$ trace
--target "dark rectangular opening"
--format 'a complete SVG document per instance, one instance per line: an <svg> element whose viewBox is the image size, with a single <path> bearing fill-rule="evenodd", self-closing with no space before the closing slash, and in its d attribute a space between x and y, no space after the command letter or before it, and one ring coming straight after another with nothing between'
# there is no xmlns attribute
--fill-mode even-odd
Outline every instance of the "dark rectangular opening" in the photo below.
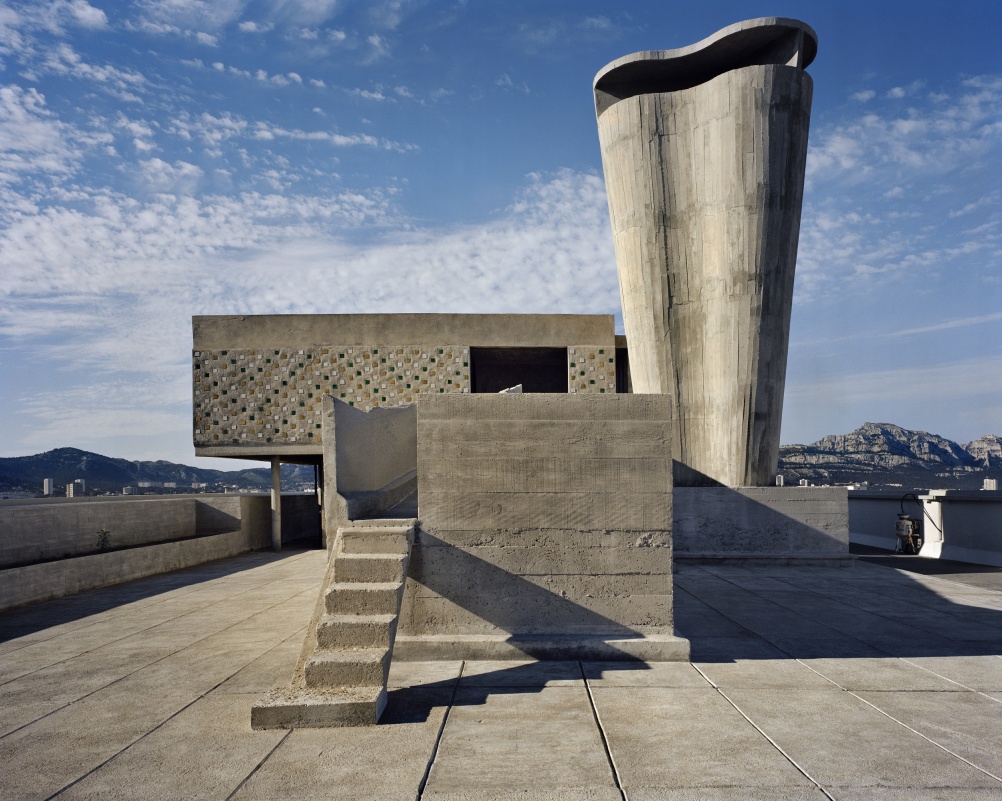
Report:
<svg viewBox="0 0 1002 801"><path fill-rule="evenodd" d="M534 348L522 347L500 348L485 348L471 347L470 352L471 381L473 393L496 393L520 384L525 393L566 393L568 389L568 369L567 352L565 348Z"/></svg>
<svg viewBox="0 0 1002 801"><path fill-rule="evenodd" d="M621 394L632 393L632 384L629 369L629 364L628 349L624 347L616 347L616 390L617 394Z"/></svg>

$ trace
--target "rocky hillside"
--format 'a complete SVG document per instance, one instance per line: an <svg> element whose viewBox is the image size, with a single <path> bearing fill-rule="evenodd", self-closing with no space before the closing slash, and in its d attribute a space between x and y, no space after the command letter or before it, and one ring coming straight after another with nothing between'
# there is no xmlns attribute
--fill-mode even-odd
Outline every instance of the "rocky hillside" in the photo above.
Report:
<svg viewBox="0 0 1002 801"><path fill-rule="evenodd" d="M901 486L915 488L980 488L984 478L1002 478L1002 436L986 435L964 446L939 436L886 423L866 423L849 434L827 436L809 445L781 446L779 470L789 484L804 478L815 484L832 484L868 481L872 486Z"/></svg>

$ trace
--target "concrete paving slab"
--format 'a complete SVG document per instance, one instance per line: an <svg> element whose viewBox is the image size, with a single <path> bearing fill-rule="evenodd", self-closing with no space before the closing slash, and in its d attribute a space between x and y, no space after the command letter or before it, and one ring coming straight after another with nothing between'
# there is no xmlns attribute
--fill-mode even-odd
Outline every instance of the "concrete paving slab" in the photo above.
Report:
<svg viewBox="0 0 1002 801"><path fill-rule="evenodd" d="M822 786L857 787L891 786L895 787L1001 787L994 779L885 716L859 699L841 690L810 690L804 689L758 690L725 690L726 695L805 772Z"/></svg>
<svg viewBox="0 0 1002 801"><path fill-rule="evenodd" d="M59 799L102 799L129 796L157 801L185 801L197 798L225 799L272 750L282 738L283 732L251 732L249 724L249 708L256 696L213 694L199 700L119 754L60 795Z"/></svg>
<svg viewBox="0 0 1002 801"><path fill-rule="evenodd" d="M422 796L422 801L622 801L622 795L617 788L562 788L546 787L542 789L520 788L510 790L465 790L457 792L427 790Z"/></svg>
<svg viewBox="0 0 1002 801"><path fill-rule="evenodd" d="M391 697L380 725L346 729L304 729L292 731L233 795L233 801L275 801L290 799L301 801L329 801L335 799L358 801L413 801L432 756L451 691L413 691L407 704L399 704ZM427 715L414 715L415 707L428 710Z"/></svg>
<svg viewBox="0 0 1002 801"><path fill-rule="evenodd" d="M704 638L691 634L684 635L690 639L691 661L695 663L716 662L729 662L739 659L776 659L789 658L789 656L775 646L749 633L739 637L710 637Z"/></svg>
<svg viewBox="0 0 1002 801"><path fill-rule="evenodd" d="M618 662L583 662L582 666L589 685L593 687L640 687L705 688L709 686L705 678L688 662L668 662L646 663Z"/></svg>
<svg viewBox="0 0 1002 801"><path fill-rule="evenodd" d="M550 687L583 685L583 676L579 661L466 661L459 687Z"/></svg>
<svg viewBox="0 0 1002 801"><path fill-rule="evenodd" d="M301 652L307 629L303 628L261 655L221 684L215 692L222 693L263 693L278 685L287 684L291 681Z"/></svg>
<svg viewBox="0 0 1002 801"><path fill-rule="evenodd" d="M971 689L985 692L1002 691L1002 658L996 655L970 655L968 656L945 656L908 658L908 661L935 674L960 684Z"/></svg>
<svg viewBox="0 0 1002 801"><path fill-rule="evenodd" d="M631 799L643 790L661 790L669 788L760 787L810 788L813 784L799 771L716 690L708 687L703 689L635 688L594 688L593 693L596 707L624 788Z"/></svg>
<svg viewBox="0 0 1002 801"><path fill-rule="evenodd" d="M46 798L81 778L116 755L191 702L187 693L168 694L162 686L158 695L119 692L98 694L66 707L0 740L0 785L5 797L24 801Z"/></svg>
<svg viewBox="0 0 1002 801"><path fill-rule="evenodd" d="M726 689L737 688L773 689L790 688L806 688L831 689L832 683L800 662L790 659L774 660L739 660L732 663L697 663L696 666L714 686Z"/></svg>
<svg viewBox="0 0 1002 801"><path fill-rule="evenodd" d="M405 662L393 660L391 664L387 686L391 689L406 687L423 688L431 689L435 688L444 689L453 687L457 682L463 666L463 661L451 660L432 662Z"/></svg>
<svg viewBox="0 0 1002 801"><path fill-rule="evenodd" d="M1002 704L977 692L944 693L943 692L858 692L859 696L890 716L975 765L999 778L998 791L1002 797Z"/></svg>
<svg viewBox="0 0 1002 801"><path fill-rule="evenodd" d="M913 786L908 788L886 787L838 787L826 788L834 801L995 801L1000 797L998 789L942 786L933 786L927 787Z"/></svg>
<svg viewBox="0 0 1002 801"><path fill-rule="evenodd" d="M752 787L743 785L734 787L666 788L635 788L630 791L629 801L830 801L830 797L815 787L776 788L772 787Z"/></svg>
<svg viewBox="0 0 1002 801"><path fill-rule="evenodd" d="M541 793L572 788L616 792L614 779L593 714L587 692L583 686L557 686L526 689L505 688L460 687L443 734L438 754L429 776L425 798L435 798L434 794L467 794L503 790Z"/></svg>
<svg viewBox="0 0 1002 801"><path fill-rule="evenodd" d="M846 690L915 691L919 690L949 692L964 691L965 687L928 671L911 662L895 658L879 658L875 659L811 659L803 661L805 665Z"/></svg>

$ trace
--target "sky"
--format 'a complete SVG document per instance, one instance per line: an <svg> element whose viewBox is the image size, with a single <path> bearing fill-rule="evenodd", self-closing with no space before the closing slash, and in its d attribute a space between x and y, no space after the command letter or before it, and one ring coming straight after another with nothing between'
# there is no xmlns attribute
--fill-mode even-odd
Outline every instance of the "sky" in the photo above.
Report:
<svg viewBox="0 0 1002 801"><path fill-rule="evenodd" d="M741 19L783 15L805 21L819 33L812 117L781 442L806 443L871 422L891 422L965 443L985 433L1002 434L1002 269L1002 4L993 0L938 2L737 2L726 0L635 2L259 0L0 0L0 456L19 456L69 445L111 456L237 468L239 463L194 458L191 434L191 316L209 314L440 312L610 313L622 322L591 87L595 73L613 59L639 50L681 48Z"/></svg>

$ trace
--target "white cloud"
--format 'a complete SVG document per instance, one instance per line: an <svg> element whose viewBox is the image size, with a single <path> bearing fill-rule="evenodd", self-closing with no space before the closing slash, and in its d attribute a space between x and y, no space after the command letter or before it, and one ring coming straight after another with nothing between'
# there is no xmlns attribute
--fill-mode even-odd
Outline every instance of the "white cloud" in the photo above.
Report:
<svg viewBox="0 0 1002 801"><path fill-rule="evenodd" d="M57 120L47 108L44 96L34 89L25 89L15 86L0 86L0 184L7 183L40 173L68 174L75 168L81 156L80 142L82 135L78 130Z"/></svg>
<svg viewBox="0 0 1002 801"><path fill-rule="evenodd" d="M214 35L205 32L197 31L193 35L197 42L203 45L214 47L218 47L218 38Z"/></svg>
<svg viewBox="0 0 1002 801"><path fill-rule="evenodd" d="M414 145L400 143L375 137L367 134L354 134L348 135L327 131L305 131L298 129L287 129L262 122L257 122L252 133L254 138L264 141L284 138L303 141L316 141L325 142L338 147L364 146L369 147L379 147L389 150L403 151L417 149Z"/></svg>
<svg viewBox="0 0 1002 801"><path fill-rule="evenodd" d="M263 33L272 30L275 26L271 23L262 23L248 20L238 23L238 30L245 33Z"/></svg>
<svg viewBox="0 0 1002 801"><path fill-rule="evenodd" d="M67 4L69 12L79 25L83 27L94 29L102 28L107 26L108 22L105 12L98 8L92 6L84 0L72 0Z"/></svg>
<svg viewBox="0 0 1002 801"><path fill-rule="evenodd" d="M934 333L954 329L980 325L996 322L1002 322L1002 312L964 317L918 327L904 329L893 332L889 335L896 337L912 336L919 334Z"/></svg>
<svg viewBox="0 0 1002 801"><path fill-rule="evenodd" d="M91 196L89 212L69 206L23 217L0 232L6 272L0 291L0 333L12 348L31 349L39 337L55 337L66 346L45 352L50 368L69 372L59 398L36 395L23 398L23 414L32 431L32 448L79 440L59 413L72 398L74 424L87 419L86 434L95 443L137 423L133 418L105 413L132 405L150 413L164 430L187 433L190 425L190 319L193 314L215 314L443 311L614 312L619 304L602 178L567 171L548 177L533 176L512 205L489 223L444 229L408 227L379 193L344 193L323 198L282 194L196 197L162 194L144 203L111 192ZM194 168L153 159L146 162L151 179L170 183ZM353 245L358 230L378 230L397 231ZM86 339L86 349L72 344Z"/></svg>
<svg viewBox="0 0 1002 801"><path fill-rule="evenodd" d="M384 101L388 99L384 93L379 89L371 90L365 90L357 88L346 90L349 95L360 97L364 99L376 101Z"/></svg>
<svg viewBox="0 0 1002 801"><path fill-rule="evenodd" d="M516 84L508 73L503 73L495 82L496 85L507 91L516 90L526 94L530 93L528 86L523 82Z"/></svg>
<svg viewBox="0 0 1002 801"><path fill-rule="evenodd" d="M385 39L378 35L374 34L367 37L366 41L370 48L369 54L364 58L363 63L370 64L387 57L390 55L389 45Z"/></svg>
<svg viewBox="0 0 1002 801"><path fill-rule="evenodd" d="M863 90L852 94L851 98L859 102L866 102L872 99L876 96L876 92L872 90Z"/></svg>
<svg viewBox="0 0 1002 801"><path fill-rule="evenodd" d="M53 73L72 76L79 79L88 81L110 92L120 99L132 102L139 102L140 98L134 92L145 89L146 79L141 73L130 69L122 69L109 65L96 65L88 63L66 43L60 43L49 51L43 63L44 69Z"/></svg>

